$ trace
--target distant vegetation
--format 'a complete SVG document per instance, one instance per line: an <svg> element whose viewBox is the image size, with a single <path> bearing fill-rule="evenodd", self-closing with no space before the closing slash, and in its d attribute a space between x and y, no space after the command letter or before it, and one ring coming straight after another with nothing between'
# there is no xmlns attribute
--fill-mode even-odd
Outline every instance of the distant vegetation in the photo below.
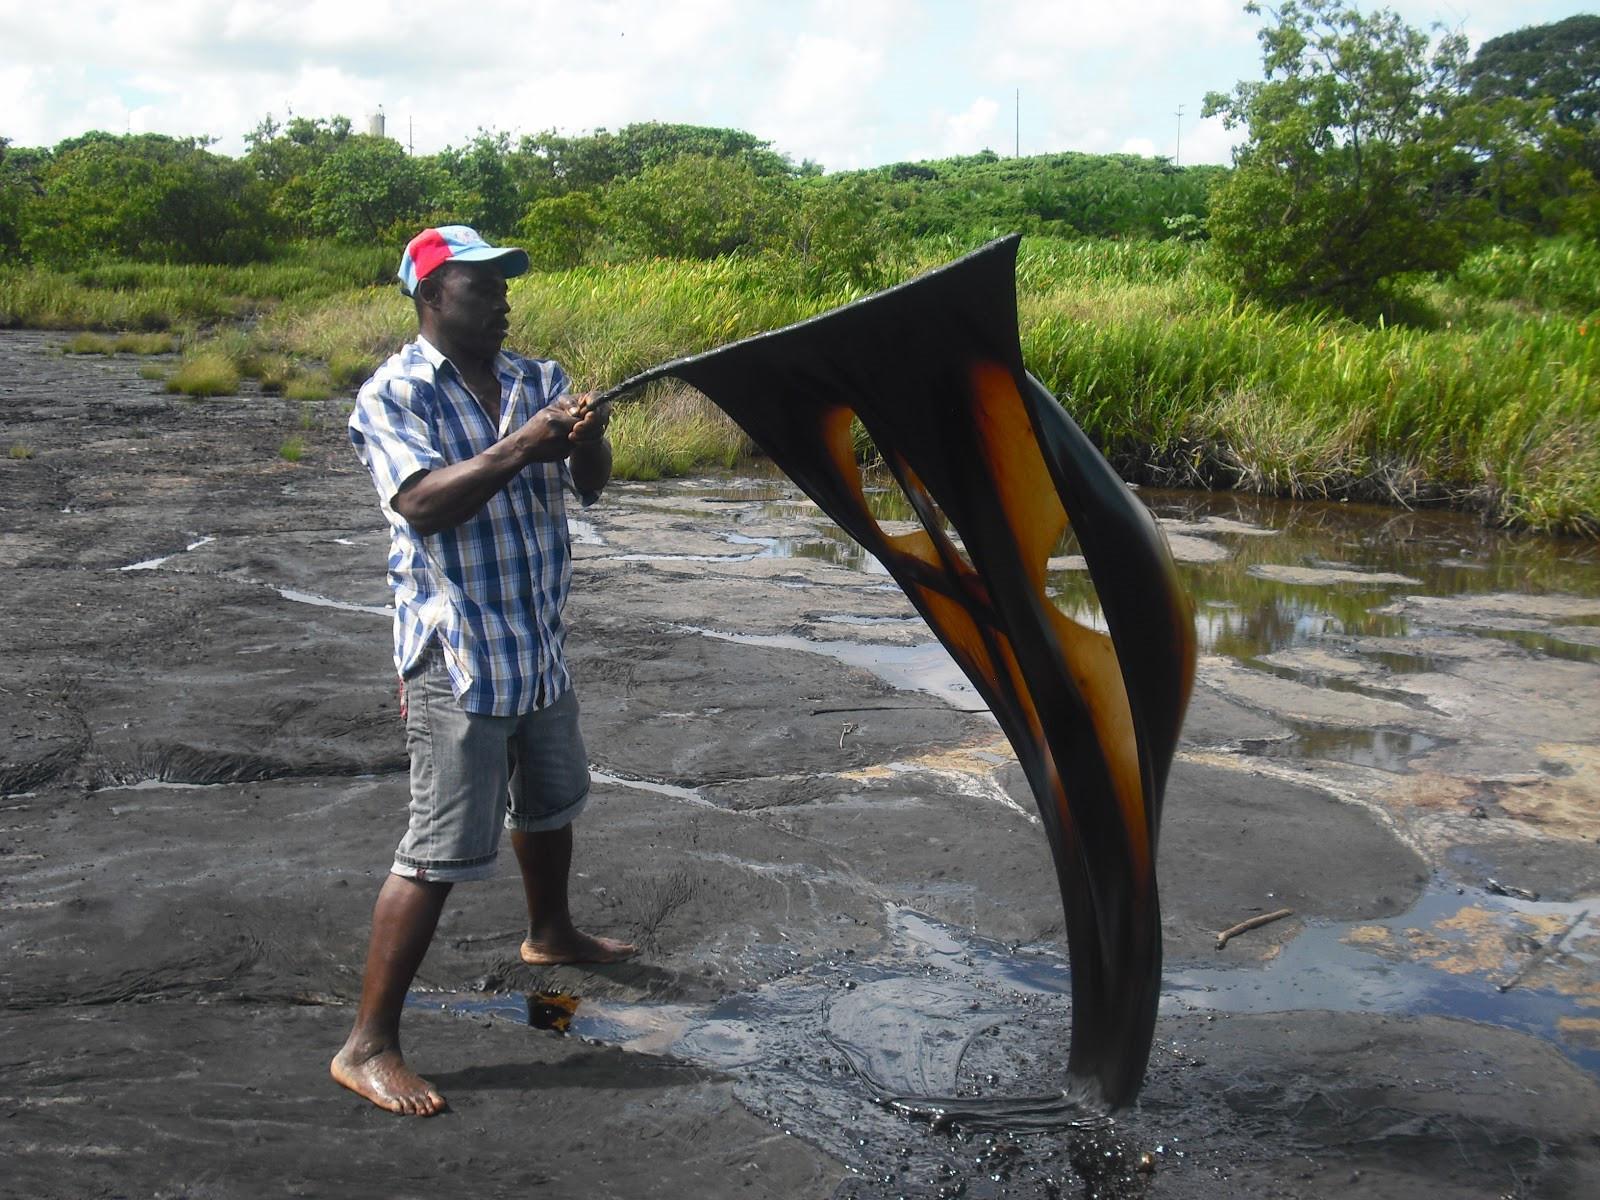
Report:
<svg viewBox="0 0 1600 1200"><path fill-rule="evenodd" d="M79 353L184 351L167 386L194 396L228 391L245 379L293 404L350 392L413 325L392 278L401 243L424 225L459 221L528 249L536 270L514 286L516 344L560 358L583 386L604 386L657 362L788 323L910 276L1009 231L1026 233L1018 285L1026 359L1130 479L1275 492L1458 504L1530 528L1600 534L1600 185L1600 17L1577 17L1488 41L1471 58L1457 37L1430 38L1383 12L1363 14L1334 0L1285 0L1262 25L1263 77L1206 102L1247 137L1232 169L1121 155L973 156L828 174L743 131L651 123L581 135L480 133L434 156L414 156L338 117L262 121L237 160L214 154L202 140L90 133L48 149L0 146L0 323L110 332L73 342ZM645 477L733 461L750 448L720 414L693 396L660 390L617 411L618 469Z"/></svg>

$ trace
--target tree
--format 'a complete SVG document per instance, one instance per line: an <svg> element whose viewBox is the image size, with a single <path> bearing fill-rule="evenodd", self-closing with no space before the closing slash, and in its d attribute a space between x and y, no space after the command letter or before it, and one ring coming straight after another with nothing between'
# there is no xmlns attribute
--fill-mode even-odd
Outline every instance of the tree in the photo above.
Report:
<svg viewBox="0 0 1600 1200"><path fill-rule="evenodd" d="M30 205L43 195L43 172L50 159L49 150L15 147L9 138L0 136L0 253L9 259L19 255L22 249L25 215Z"/></svg>
<svg viewBox="0 0 1600 1200"><path fill-rule="evenodd" d="M304 230L312 224L311 173L352 136L352 123L348 117L316 118L292 116L282 125L269 115L244 139L247 147L245 162L270 189L272 210L287 229Z"/></svg>
<svg viewBox="0 0 1600 1200"><path fill-rule="evenodd" d="M147 134L122 137L96 131L59 143L42 175L41 194L25 207L23 248L30 256L64 266L103 256L161 262L234 263L262 258L268 254L272 227L266 189L241 162L209 153L203 139Z"/></svg>
<svg viewBox="0 0 1600 1200"><path fill-rule="evenodd" d="M1462 73L1475 98L1489 100L1511 97L1527 100L1548 99L1552 102L1552 117L1558 125L1578 131L1591 144L1600 126L1600 15L1576 15L1551 24L1526 28L1485 41Z"/></svg>
<svg viewBox="0 0 1600 1200"><path fill-rule="evenodd" d="M576 191L562 195L544 197L533 203L518 226L519 240L529 255L532 266L539 270L558 270L579 266L599 236L603 225L601 208L595 193Z"/></svg>
<svg viewBox="0 0 1600 1200"><path fill-rule="evenodd" d="M437 165L454 181L461 220L486 234L505 235L513 230L523 209L516 182L507 160L511 152L510 135L481 130L465 147L448 147L436 156Z"/></svg>
<svg viewBox="0 0 1600 1200"><path fill-rule="evenodd" d="M1462 73L1474 98L1484 101L1511 99L1546 103L1557 131L1543 146L1550 164L1536 216L1546 230L1573 229L1593 235L1600 232L1595 216L1595 176L1600 174L1600 16L1578 15L1550 24L1526 28L1485 41Z"/></svg>
<svg viewBox="0 0 1600 1200"><path fill-rule="evenodd" d="M608 207L619 239L644 255L707 259L766 244L776 224L783 181L761 177L747 162L734 158L687 154L651 167L608 190Z"/></svg>
<svg viewBox="0 0 1600 1200"><path fill-rule="evenodd" d="M1207 95L1204 115L1222 114L1226 127L1249 126L1249 139L1235 154L1235 170L1215 189L1207 225L1224 272L1245 292L1279 302L1306 300L1357 311L1369 304L1385 282L1406 271L1451 271L1470 249L1504 231L1494 194L1505 198L1520 188L1549 124L1536 105L1522 100L1475 101L1463 89L1466 39L1451 33L1434 41L1385 9L1366 15L1339 0L1289 0L1268 12L1275 23L1260 31L1265 81L1239 83L1232 94Z"/></svg>
<svg viewBox="0 0 1600 1200"><path fill-rule="evenodd" d="M740 130L672 123L646 122L629 125L614 133L602 128L591 134L568 137L551 130L535 136L524 136L510 159L525 205L545 196L592 190L635 177L648 168L667 164L685 155L742 161L753 173L765 177L794 175L795 169L787 158L771 150L770 143Z"/></svg>
<svg viewBox="0 0 1600 1200"><path fill-rule="evenodd" d="M420 228L457 220L459 198L450 177L430 160L411 157L391 138L357 134L345 139L308 173L310 231L344 241L368 244L407 239Z"/></svg>

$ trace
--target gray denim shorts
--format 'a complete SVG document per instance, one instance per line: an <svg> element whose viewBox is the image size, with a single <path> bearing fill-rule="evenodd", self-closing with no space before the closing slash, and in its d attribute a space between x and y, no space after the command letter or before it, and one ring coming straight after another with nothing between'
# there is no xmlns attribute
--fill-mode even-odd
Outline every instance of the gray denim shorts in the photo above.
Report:
<svg viewBox="0 0 1600 1200"><path fill-rule="evenodd" d="M570 823L585 807L590 783L576 695L570 690L549 706L519 716L497 717L465 712L455 696L441 654L429 652L422 668L405 681L411 792L408 830L398 846L391 872L402 876L434 882L459 882L489 877L493 872L502 827L527 833L558 829Z"/></svg>

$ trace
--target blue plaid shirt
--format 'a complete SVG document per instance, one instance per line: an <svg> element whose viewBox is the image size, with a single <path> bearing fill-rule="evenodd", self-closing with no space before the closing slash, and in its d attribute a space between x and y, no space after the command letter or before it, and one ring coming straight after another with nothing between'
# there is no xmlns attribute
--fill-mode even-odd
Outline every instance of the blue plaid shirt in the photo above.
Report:
<svg viewBox="0 0 1600 1200"><path fill-rule="evenodd" d="M572 685L563 652L565 634L561 613L570 587L571 561L564 495L574 488L565 462L529 464L478 513L458 527L423 537L390 504L403 483L416 474L470 459L512 431L567 390L566 374L552 361L526 359L502 352L495 361L501 389L501 424L497 430L452 363L421 336L384 362L361 389L348 424L349 438L374 481L392 535L387 574L395 595L394 661L402 677L417 666L436 637L458 697L466 711L499 716L517 715L552 703Z"/></svg>

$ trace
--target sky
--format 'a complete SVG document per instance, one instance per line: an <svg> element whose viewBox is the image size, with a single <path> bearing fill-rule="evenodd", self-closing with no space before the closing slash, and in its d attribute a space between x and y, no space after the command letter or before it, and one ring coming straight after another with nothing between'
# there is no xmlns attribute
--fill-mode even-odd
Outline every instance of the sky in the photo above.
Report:
<svg viewBox="0 0 1600 1200"><path fill-rule="evenodd" d="M388 134L421 154L468 142L479 130L578 134L652 120L738 128L768 141L781 153L835 170L972 153L1120 152L1166 156L1182 163L1226 163L1239 133L1200 116L1204 95L1260 76L1259 17L1245 13L1241 0L492 0L451 6L395 0L0 0L0 134L18 145L46 146L89 130L210 136L221 153L236 155L263 118L349 116L361 130L381 108ZM1388 6L1419 29L1439 23L1478 44L1490 37L1600 7L1553 0L1390 0Z"/></svg>

